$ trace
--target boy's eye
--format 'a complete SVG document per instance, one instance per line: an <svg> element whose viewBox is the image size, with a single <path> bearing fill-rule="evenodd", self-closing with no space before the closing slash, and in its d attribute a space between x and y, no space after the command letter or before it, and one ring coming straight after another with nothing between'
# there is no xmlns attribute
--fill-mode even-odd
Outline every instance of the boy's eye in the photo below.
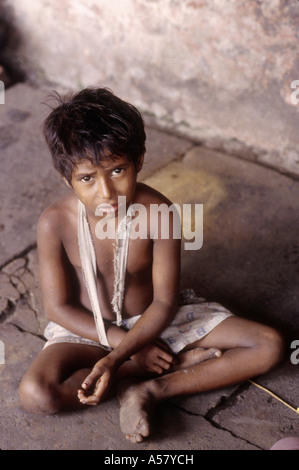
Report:
<svg viewBox="0 0 299 470"><path fill-rule="evenodd" d="M124 168L115 168L112 173L116 175L120 175L124 170Z"/></svg>
<svg viewBox="0 0 299 470"><path fill-rule="evenodd" d="M82 176L81 181L86 182L90 182L92 178L92 177L87 175L83 177Z"/></svg>

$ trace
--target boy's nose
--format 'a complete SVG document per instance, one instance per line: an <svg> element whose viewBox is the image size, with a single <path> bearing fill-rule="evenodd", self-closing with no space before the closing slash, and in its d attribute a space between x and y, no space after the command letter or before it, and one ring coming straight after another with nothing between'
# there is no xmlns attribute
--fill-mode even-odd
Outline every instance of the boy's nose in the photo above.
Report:
<svg viewBox="0 0 299 470"><path fill-rule="evenodd" d="M111 198L113 195L113 188L110 182L105 178L101 178L98 182L98 192L101 198L102 199L106 200L111 199Z"/></svg>

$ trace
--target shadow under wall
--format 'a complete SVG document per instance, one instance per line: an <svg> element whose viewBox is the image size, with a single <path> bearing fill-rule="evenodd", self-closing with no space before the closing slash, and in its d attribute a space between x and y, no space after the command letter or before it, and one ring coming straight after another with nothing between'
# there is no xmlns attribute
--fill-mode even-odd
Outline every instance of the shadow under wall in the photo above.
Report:
<svg viewBox="0 0 299 470"><path fill-rule="evenodd" d="M0 78L4 83L6 88L7 88L17 83L26 81L26 73L21 62L18 52L22 39L20 32L19 32L14 20L13 9L6 4L2 4L0 7Z"/></svg>

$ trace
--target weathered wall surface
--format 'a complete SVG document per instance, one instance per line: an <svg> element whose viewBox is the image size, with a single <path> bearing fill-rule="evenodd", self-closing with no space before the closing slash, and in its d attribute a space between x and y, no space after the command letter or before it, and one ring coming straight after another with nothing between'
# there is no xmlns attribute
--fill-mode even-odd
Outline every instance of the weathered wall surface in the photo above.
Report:
<svg viewBox="0 0 299 470"><path fill-rule="evenodd" d="M78 88L93 84L110 87L116 93L135 104L161 125L194 137L209 147L217 148L273 166L283 171L299 176L299 135L298 131L299 105L299 88L291 88L292 81L299 80L299 2L292 0L253 0L246 2L234 0L85 0L7 0L7 4L13 9L16 22L22 36L22 44L19 53L26 68L38 76L67 87Z"/></svg>

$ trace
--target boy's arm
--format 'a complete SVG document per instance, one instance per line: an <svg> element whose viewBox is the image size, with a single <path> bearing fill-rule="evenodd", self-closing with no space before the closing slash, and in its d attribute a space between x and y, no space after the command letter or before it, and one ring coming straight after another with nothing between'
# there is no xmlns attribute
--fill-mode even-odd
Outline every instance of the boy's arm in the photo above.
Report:
<svg viewBox="0 0 299 470"><path fill-rule="evenodd" d="M171 321L177 309L177 301L179 285L180 263L180 249L181 241L178 239L173 239L171 232L169 239L159 238L153 242L153 301L145 311L141 317L129 331L119 345L107 356L96 364L91 373L85 380L82 386L85 389L91 388L96 383L93 395L87 396L83 391L79 392L79 397L82 402L95 405L100 401L110 383L114 374L123 362L157 338L168 325ZM170 217L169 226L172 227L172 217Z"/></svg>
<svg viewBox="0 0 299 470"><path fill-rule="evenodd" d="M90 313L74 301L74 288L71 281L72 276L70 263L65 252L62 242L61 237L62 224L57 209L51 208L45 211L41 216L38 223L37 232L37 240L39 259L40 283L44 309L45 314L48 319L55 322L76 334L93 340L98 342L98 337L93 317Z"/></svg>
<svg viewBox="0 0 299 470"><path fill-rule="evenodd" d="M166 240L160 239L153 242L153 270L152 274L153 280L153 298L152 302L132 328L128 332L126 337L114 351L113 357L122 362L122 358L126 359L159 337L172 320L177 310L177 305L179 285L180 259L180 240Z"/></svg>

